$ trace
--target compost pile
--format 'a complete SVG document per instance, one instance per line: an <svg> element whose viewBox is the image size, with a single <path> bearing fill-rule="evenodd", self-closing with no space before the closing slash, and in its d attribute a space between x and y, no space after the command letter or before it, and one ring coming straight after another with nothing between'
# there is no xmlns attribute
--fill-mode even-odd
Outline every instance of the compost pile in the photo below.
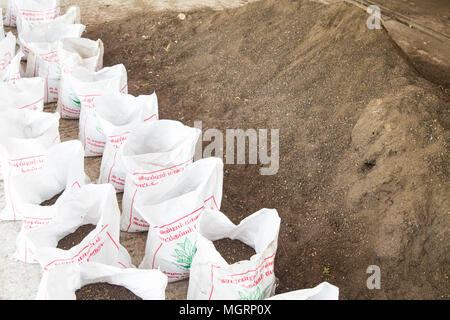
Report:
<svg viewBox="0 0 450 320"><path fill-rule="evenodd" d="M339 287L339 297L345 299L399 299L448 298L448 188L449 95L421 77L384 30L369 30L366 26L367 16L359 9L343 3L327 5L311 1L262 0L239 8L220 11L201 10L186 12L182 19L177 11L154 12L151 8L123 19L88 25L84 38L103 40L104 48L103 66L108 67L124 64L127 75L127 91L134 96L157 93L159 119L178 120L191 128L198 119L202 121L203 129L280 129L279 169L275 175L260 175L261 165L224 165L222 190L222 163L204 159L189 165L179 180L201 176L201 169L210 168L209 187L217 198L199 199L204 207L219 208L227 216L207 211L205 220L220 227L204 231L211 234L225 226L238 229L240 221L258 221L272 228L263 233L250 232L265 250L256 250L258 255L268 261L267 286L255 282L256 291L238 292L241 297L267 298L275 287L277 294L315 286L324 281ZM102 244L93 251L100 259L130 267L119 271L108 266L86 263L63 266L53 275L45 278L46 298L65 268L87 275L98 273L111 278L111 284L122 283L133 273L133 278L145 277L155 287L142 289L143 298L163 298L167 277L186 278L186 273L171 273L173 265L161 266L165 275L154 268L156 254L170 254L151 247L154 227L164 223L140 210L142 216L136 231L150 231L131 233L121 225L119 242L118 212L122 211L122 193L117 194L118 205L107 206L116 190L110 186L81 185L84 173L76 162L81 151L72 140L79 139L81 120L59 119L60 143L73 153L70 175L81 190L79 194L68 189L60 196L46 202L46 220L55 201L61 217L74 208L82 212L72 226L65 226L61 219L23 236L18 242L30 244L54 224L69 234L76 230L75 226L95 222L99 231L108 230L107 242L93 236L97 228L86 236L75 233L69 244L91 245ZM198 235L197 252L187 236L175 251L188 269L192 262L188 297L203 299L205 290L196 290L209 280L209 273L194 265L216 254L208 254L208 242ZM135 298L106 285L99 287L83 287L85 298ZM234 248L222 239L217 245L226 261L243 260L245 266L254 251ZM85 173L94 181L101 175L102 157L85 157ZM367 269L371 264L381 268L381 289L369 290L366 285ZM174 208L183 207L175 191L161 194L155 190L152 199L164 199ZM44 253L55 253L54 260L48 264L39 261L46 271L61 252L45 248ZM162 207L147 201L146 206L139 204L154 214ZM237 293L215 286L218 297ZM61 109L53 104L47 104L44 110L49 114ZM103 207L96 211L95 194L101 195ZM142 261L143 269L131 268L131 259L134 263ZM36 259L41 260L43 255L35 246ZM124 205L130 206L125 185ZM19 254L23 254L32 253L26 245ZM102 255L109 250L114 253L110 258ZM188 261L182 255L190 254Z"/></svg>
<svg viewBox="0 0 450 320"><path fill-rule="evenodd" d="M180 20L175 12L144 12L119 21L89 26L87 36L105 40L105 65L124 64L129 72L129 90L133 95L157 90L161 108L160 117L180 120L191 126L195 120L203 120L203 129L216 128L224 132L228 128L280 128L280 169L274 176L261 176L257 165L225 165L223 210L235 223L261 207L276 207L282 219L275 270L280 282L277 293L310 286L325 280L337 285L343 299L390 298L448 298L448 224L448 124L449 97L436 86L421 78L384 30L367 30L366 25L367 16L359 9L343 3L328 6L310 1L265 0L235 9L222 11L202 10L186 13L186 20ZM377 265L381 268L382 281L381 290L367 290L367 267Z"/></svg>

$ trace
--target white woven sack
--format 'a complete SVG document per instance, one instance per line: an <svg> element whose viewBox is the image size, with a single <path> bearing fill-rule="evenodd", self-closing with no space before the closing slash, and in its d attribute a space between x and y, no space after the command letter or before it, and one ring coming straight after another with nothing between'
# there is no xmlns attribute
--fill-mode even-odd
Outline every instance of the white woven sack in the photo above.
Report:
<svg viewBox="0 0 450 320"><path fill-rule="evenodd" d="M272 209L263 209L243 219L238 225L233 224L224 214L216 210L207 210L200 219L197 241L197 251L192 260L187 300L260 300L268 298L274 295L276 284L274 269L275 258L277 249L280 218L276 210ZM233 240L239 240L253 248L256 252L250 259L237 262L229 265L216 249L212 241L220 240L224 238L229 238Z"/></svg>
<svg viewBox="0 0 450 320"><path fill-rule="evenodd" d="M167 278L160 270L145 270L133 268L123 268L105 264L92 262L90 263L66 265L44 272L41 280L36 298L38 300L75 300L76 296L75 292L84 286L95 283L107 283L124 287L143 300L164 300L167 283Z"/></svg>
<svg viewBox="0 0 450 320"><path fill-rule="evenodd" d="M21 220L22 214L22 205L27 204L40 204L45 201L50 199L63 191L76 185L81 185L89 181L88 177L84 174L84 156L82 146L80 142L76 140L72 140L54 145L48 148L30 139L23 139L11 138L2 142L0 149L4 182L4 191L6 203L5 208L0 213L0 220Z"/></svg>
<svg viewBox="0 0 450 320"><path fill-rule="evenodd" d="M115 188L117 192L123 192L125 183L126 173L122 158L122 147L132 132L141 124L145 122L158 120L158 106L157 97L155 93L151 95L142 95L137 97L120 93L113 93L100 97L96 101L96 108L92 110L91 115L93 119L92 123L96 123L101 129L105 136L106 140L100 171L98 183L111 183Z"/></svg>
<svg viewBox="0 0 450 320"><path fill-rule="evenodd" d="M141 196L146 193L147 189L156 188L160 182L169 177L180 174L192 163L195 150L195 146L201 133L199 129L186 126L180 122L171 120L158 120L141 124L129 135L121 151L123 164L126 169L127 174L125 180L125 184L122 205L122 217L121 230L131 232L148 231L148 224L134 209L134 203L138 201Z"/></svg>
<svg viewBox="0 0 450 320"><path fill-rule="evenodd" d="M204 212L212 209L219 210L221 204L223 180L223 161L219 158L207 158L196 161L191 165L180 175L170 177L163 181L155 188L148 188L135 204L136 212L148 222L149 226L144 258L139 267L150 269L157 268L167 275L170 282L186 279L189 275L192 258L195 256L199 222Z"/></svg>

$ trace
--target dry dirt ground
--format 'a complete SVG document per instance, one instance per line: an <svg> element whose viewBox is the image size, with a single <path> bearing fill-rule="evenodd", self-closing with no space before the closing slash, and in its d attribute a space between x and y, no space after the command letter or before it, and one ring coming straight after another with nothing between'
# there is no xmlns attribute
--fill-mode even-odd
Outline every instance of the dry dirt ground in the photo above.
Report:
<svg viewBox="0 0 450 320"><path fill-rule="evenodd" d="M257 165L226 165L225 170L223 210L236 222L262 207L277 208L282 218L276 273L280 280L279 292L313 286L326 280L340 287L342 298L449 298L448 261L448 119L449 96L438 87L421 78L384 30L367 30L366 25L367 16L360 10L343 3L328 6L310 1L265 0L242 7L218 12L205 9L188 13L185 21L178 20L176 12L156 13L150 10L99 26L89 25L87 36L105 41L105 65L124 63L128 71L130 93L141 94L156 91L159 97L161 118L176 119L193 126L193 120L202 120L204 128L280 128L280 170L275 176L261 176ZM368 290L366 286L366 270L369 265L381 266L382 290Z"/></svg>
<svg viewBox="0 0 450 320"><path fill-rule="evenodd" d="M263 207L276 208L282 219L275 270L279 281L278 293L314 286L325 280L339 287L341 299L449 299L449 158L448 154L450 96L447 91L423 78L405 54L385 30L367 30L366 25L367 15L359 9L342 2L328 5L316 1L263 0L242 6L227 5L225 10L179 8L172 11L155 11L154 5L165 2L121 1L123 11L102 1L99 7L88 1L79 1L87 31L85 37L102 39L105 45L105 66L122 63L127 67L130 93L136 95L157 92L161 118L179 120L192 127L194 120L203 120L203 129L216 128L224 132L228 128L257 129L280 129L280 168L275 176L261 176L258 165L225 165L223 210L235 223ZM143 255L146 234L121 233L121 241L138 264ZM381 268L381 290L368 290L366 268L374 264ZM78 131L76 121L60 121L63 140L76 139ZM170 285L167 298L183 298L187 282ZM93 178L97 177L101 159L90 158L86 160L88 174ZM176 17L181 10L187 15L184 21Z"/></svg>

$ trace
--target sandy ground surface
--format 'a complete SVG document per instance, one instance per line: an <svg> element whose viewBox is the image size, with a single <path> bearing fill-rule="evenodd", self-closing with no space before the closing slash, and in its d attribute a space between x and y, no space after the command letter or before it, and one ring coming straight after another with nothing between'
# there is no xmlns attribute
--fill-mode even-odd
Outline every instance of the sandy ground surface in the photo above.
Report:
<svg viewBox="0 0 450 320"><path fill-rule="evenodd" d="M0 299L17 300L25 300L34 299L36 295L41 276L41 270L39 265L26 265L11 258L15 250L15 240L20 230L21 226L21 222L0 222L0 266ZM3 182L0 182L0 187L2 191L0 194L0 208L4 208Z"/></svg>
<svg viewBox="0 0 450 320"><path fill-rule="evenodd" d="M437 105L449 105L436 89L420 79L413 69L387 40L387 35L370 33L356 27L349 29L339 23L339 18L349 25L365 21L360 12L343 7L334 10L305 5L319 21L315 24L290 14L291 7L282 8L271 1L262 7L215 13L197 9L205 6L214 9L236 8L249 1L77 1L82 10L82 22L88 26L88 36L104 38L106 65L124 62L129 71L131 93L140 94L157 87L164 117L190 122L202 118L208 127L246 126L246 120L256 109L245 109L242 100L272 114L271 119L253 117L251 125L305 128L296 139L293 131L282 137L286 141L295 141L294 153L284 147L284 163L279 176L273 179L261 179L256 169L227 167L224 206L235 222L262 206L277 207L284 204L280 211L285 220L280 237L280 249L277 273L281 275L281 291L310 287L325 279L343 288L344 298L444 298L449 295L434 285L435 280L448 285L448 273L439 269L443 262L449 259L442 254L448 231L437 226L449 226L441 212L448 206L442 196L446 189L445 184L439 188L424 178L429 176L441 183L445 165L442 154L445 143L445 125L439 122ZM34 299L40 278L40 267L12 261L10 257L14 249L14 240L20 227L20 222L1 222L0 227L0 248L0 299ZM411 33L393 21L388 31L411 58L428 56L427 61L438 60L435 73L428 63L423 69L431 77L441 73L448 57L439 42L431 47L443 57L436 56L415 32L407 42L405 35ZM366 265L358 265L356 271L350 267L356 263L370 264L375 261L387 270L390 283L385 290L375 293L356 287L354 279L364 282ZM331 60L325 55L320 43L333 41L339 47L351 31L361 44L361 53L348 51L349 58L369 61L350 67L346 56ZM156 25L162 24L154 32L152 40L162 48L175 39L181 44L166 56L155 50L157 60L147 65L147 50L139 50L141 33ZM121 242L130 252L137 266L142 258L146 235L121 233ZM349 80L338 73L344 69L358 82L358 72L352 73L352 68L367 73L371 64L384 76L375 76L371 83L351 84L343 90L337 84ZM321 84L327 97L347 107L338 112L336 122L325 121L327 104L313 88ZM259 77L253 68L270 61L260 53L260 48L269 48L270 54L277 57L274 66L261 73L261 83L242 88L238 85ZM291 44L298 34L286 35L277 30L277 24L289 20L308 36L306 40L302 38L296 52ZM187 289L187 281L169 285L167 299L184 299ZM259 43L260 34L267 33L259 23L265 19L275 27L270 37L284 41L267 44ZM73 123L62 122L63 140L77 139L77 127ZM196 8L189 20L190 25L180 29L175 14ZM228 77L241 69L227 56L248 63L248 78L240 76ZM89 159L86 163L89 177L96 179L100 159ZM270 96L270 104L287 105L281 112L264 108L268 102L259 98L257 94ZM287 76L298 68L303 71L306 80L312 81L312 85ZM296 93L301 105L311 106L310 111L298 110L288 97ZM223 65L226 69L202 69L203 61ZM153 16L152 12L168 8L169 2L176 12ZM297 114L301 122L285 122L283 116ZM309 70L297 55L305 57L318 71ZM136 51L136 59L124 55L123 47ZM187 80L182 74L194 73L192 68L198 68L199 74ZM378 55L384 50L383 60L370 60L367 56ZM420 137L425 136L434 143L426 148ZM419 110L430 108L430 114L426 116L411 106L416 104ZM141 69L152 70L157 77L141 73ZM215 45L219 40L229 44L227 49ZM335 146L322 147L332 136ZM312 96L305 100L297 86ZM198 49L201 42L210 52L206 53ZM295 32L290 26L280 25L280 29ZM238 190L232 185L245 177ZM215 96L205 96L201 91L207 89ZM324 82L324 72L328 73L331 82ZM284 65L282 61L287 54L291 62ZM396 111L388 112L386 106L395 106ZM294 214L300 207L303 212L301 217ZM419 274L408 278L409 274L419 270ZM295 86L283 91L287 83ZM290 179L293 171L298 175L296 179ZM273 195L260 194L270 189ZM409 122L399 121L405 117L410 117ZM66 6L76 1L62 1ZM364 91L372 86L373 94ZM191 46L182 41L192 39ZM233 92L233 97L227 98L227 92ZM287 189L297 191L301 197L294 194ZM47 111L54 110L54 106L47 106ZM232 108L244 113L241 117ZM294 168L300 162L304 168ZM225 87L222 91L215 83ZM324 232L326 240L319 237ZM381 79L386 83L380 87Z"/></svg>

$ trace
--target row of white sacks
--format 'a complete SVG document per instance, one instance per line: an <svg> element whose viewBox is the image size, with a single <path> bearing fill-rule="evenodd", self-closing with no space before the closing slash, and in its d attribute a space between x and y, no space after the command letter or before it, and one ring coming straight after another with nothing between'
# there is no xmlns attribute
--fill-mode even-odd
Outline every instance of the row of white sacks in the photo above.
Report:
<svg viewBox="0 0 450 320"><path fill-rule="evenodd" d="M15 52L16 39L10 32L0 41L0 53L9 52L0 83L0 157L6 205L0 215L1 220L22 220L22 227L17 239L14 258L27 263L39 263L43 274L36 299L75 299L75 291L88 283L104 282L124 286L142 299L165 299L166 283L189 278L188 299L338 299L338 288L325 282L314 288L275 295L274 262L277 248L280 218L276 210L263 208L235 225L220 211L222 197L223 163L218 157L193 161L195 147L201 131L176 121L159 119L156 93L135 97L127 93L127 75L124 65L103 68L103 43L81 37L83 26L74 34L63 34L60 30L69 30L79 22L79 9L71 6L65 15L59 16L59 2L55 1L57 15L37 25L28 24L26 12L53 12L54 6L41 7L53 1L24 0L10 2L5 23L18 26L20 51ZM223 238L239 240L254 248L256 253L250 259L229 265L215 248L213 242ZM127 251L120 243L120 230L128 232L148 232L144 258L137 269L133 264ZM58 241L87 223L97 225L79 244L68 250L57 249ZM79 119L79 139L60 143L59 118ZM92 184L84 169L85 156L102 156L100 176L96 184ZM57 113L43 112L44 103L57 102ZM40 206L42 202L62 193L53 206ZM116 192L124 192L121 214L117 201ZM20 70L20 59L27 59L26 72ZM37 6L23 8L30 3Z"/></svg>
<svg viewBox="0 0 450 320"><path fill-rule="evenodd" d="M99 40L95 41L81 37L86 27L80 23L80 9L76 5L69 8L66 13L51 20L37 23L31 15L26 13L23 19L19 19L24 27L18 34L17 42L15 36L10 32L4 35L3 29L0 33L0 55L2 59L0 63L0 80L16 82L22 76L29 78L39 77L44 79L44 96L43 103L57 102L59 97L59 84L63 75L71 74L75 68L81 66L90 71L99 71L103 65L103 43ZM20 69L21 60L27 60L25 71ZM28 2L33 3L42 1L29 0L20 2ZM16 41L20 48L16 54ZM31 19L32 23L27 23L27 19Z"/></svg>

